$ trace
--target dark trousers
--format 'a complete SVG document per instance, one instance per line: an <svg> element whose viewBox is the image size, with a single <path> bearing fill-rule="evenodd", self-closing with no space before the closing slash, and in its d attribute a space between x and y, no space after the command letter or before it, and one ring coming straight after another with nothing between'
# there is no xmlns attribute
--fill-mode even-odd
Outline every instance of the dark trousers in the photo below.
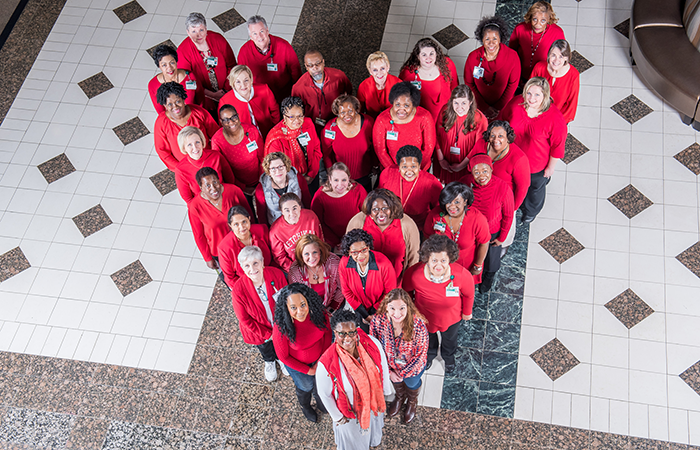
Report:
<svg viewBox="0 0 700 450"><path fill-rule="evenodd" d="M540 172L531 174L531 183L526 196L520 208L523 214L523 218L535 218L540 212L544 205L546 194L546 186L551 179L544 177L544 170Z"/></svg>
<svg viewBox="0 0 700 450"><path fill-rule="evenodd" d="M371 175L366 175L356 180L360 185L364 187L368 194L372 189L372 180Z"/></svg>
<svg viewBox="0 0 700 450"><path fill-rule="evenodd" d="M501 263L501 259L500 257L502 246L489 245L488 251L486 257L484 261L483 270L484 273L489 272L497 272L500 267ZM491 235L491 240L496 239L500 235L500 231Z"/></svg>
<svg viewBox="0 0 700 450"><path fill-rule="evenodd" d="M273 343L271 340L256 346L260 352L262 357L265 362L276 362L277 358Z"/></svg>
<svg viewBox="0 0 700 450"><path fill-rule="evenodd" d="M460 320L443 332L439 332L442 339L440 346L438 343L438 332L434 333L429 333L429 346L427 354L427 361L430 362L437 356L438 346L440 349L441 355L446 364L455 364L455 360L454 355L457 348L457 338L461 320Z"/></svg>

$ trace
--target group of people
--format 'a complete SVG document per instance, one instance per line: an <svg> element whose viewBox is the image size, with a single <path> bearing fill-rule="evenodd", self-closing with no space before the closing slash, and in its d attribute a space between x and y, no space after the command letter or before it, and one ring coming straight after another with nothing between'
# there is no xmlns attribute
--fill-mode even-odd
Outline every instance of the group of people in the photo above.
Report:
<svg viewBox="0 0 700 450"><path fill-rule="evenodd" d="M482 45L468 56L461 85L455 64L430 37L419 40L397 76L391 75L389 59L379 50L366 58L369 77L360 84L354 97L352 84L343 71L326 66L322 53L312 49L304 53L304 74L289 42L270 34L264 18L255 15L246 22L250 38L236 56L223 35L207 30L205 16L194 12L186 19L187 36L177 50L163 44L154 50L154 60L161 72L147 86L158 115L154 128L155 148L165 165L174 172L179 193L186 202L193 236L207 266L218 271L230 291L244 341L258 348L264 361L266 379L274 382L279 370L293 379L304 417L316 422L317 410L332 416L338 449L365 449L380 443L384 415L402 414L406 424L414 419L422 376L440 352L446 373L454 372L459 324L471 318L476 284L483 294L491 289L503 256L514 238L516 210L522 210L521 222L532 222L544 205L545 189L564 150L568 122L574 120L578 98L578 72L570 64L571 50L550 3L536 2L511 34L501 17L483 17L474 33ZM389 405L383 398L396 393Z"/></svg>

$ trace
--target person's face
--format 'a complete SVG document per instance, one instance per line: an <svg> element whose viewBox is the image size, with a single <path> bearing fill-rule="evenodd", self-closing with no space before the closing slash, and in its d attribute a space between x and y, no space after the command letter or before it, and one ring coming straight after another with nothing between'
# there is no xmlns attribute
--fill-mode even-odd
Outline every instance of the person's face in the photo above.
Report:
<svg viewBox="0 0 700 450"><path fill-rule="evenodd" d="M248 276L251 280L256 281L262 279L263 273L264 265L262 261L252 258L250 258L242 264L241 263L241 268L246 276Z"/></svg>
<svg viewBox="0 0 700 450"><path fill-rule="evenodd" d="M392 220L392 213L391 209L386 201L380 198L374 201L371 208L370 212L370 216L378 226L385 226L390 224Z"/></svg>
<svg viewBox="0 0 700 450"><path fill-rule="evenodd" d="M289 108L284 115L284 121L286 126L291 130L295 130L301 127L304 120L304 116L303 111L299 106L294 106Z"/></svg>
<svg viewBox="0 0 700 450"><path fill-rule="evenodd" d="M390 319L396 324L401 324L405 317L406 317L408 308L406 304L403 300L398 299L394 300L387 304L387 314Z"/></svg>
<svg viewBox="0 0 700 450"><path fill-rule="evenodd" d="M201 191L204 195L207 200L212 201L217 201L221 196L222 190L223 190L217 175L210 175L202 178L200 187Z"/></svg>
<svg viewBox="0 0 700 450"><path fill-rule="evenodd" d="M369 71L374 80L377 85L382 86L385 84L389 70L389 66L384 60L378 60L371 63Z"/></svg>
<svg viewBox="0 0 700 450"><path fill-rule="evenodd" d="M251 223L249 218L241 214L234 215L229 223L230 228L234 233L236 237L240 239L246 239L249 235Z"/></svg>
<svg viewBox="0 0 700 450"><path fill-rule="evenodd" d="M369 248L364 241L359 241L350 245L349 250L349 256L355 260L355 262L361 266L365 266L369 260Z"/></svg>
<svg viewBox="0 0 700 450"><path fill-rule="evenodd" d="M432 47L425 47L420 50L418 57L420 64L423 69L430 69L435 66L436 58L436 50Z"/></svg>
<svg viewBox="0 0 700 450"><path fill-rule="evenodd" d="M394 102L392 106L395 115L399 120L403 120L409 117L414 110L414 106L411 99L408 95L398 96Z"/></svg>
<svg viewBox="0 0 700 450"><path fill-rule="evenodd" d="M531 21L531 25L535 33L540 33L544 31L549 21L549 15L544 12L537 12L533 14Z"/></svg>
<svg viewBox="0 0 700 450"><path fill-rule="evenodd" d="M531 86L528 90L526 94L526 102L528 106L535 109L535 110L539 110L542 104L544 98L543 89L539 86Z"/></svg>
<svg viewBox="0 0 700 450"><path fill-rule="evenodd" d="M290 316L295 320L302 322L306 319L309 313L309 308L307 300L302 294L298 293L290 294L287 300L287 306Z"/></svg>
<svg viewBox="0 0 700 450"><path fill-rule="evenodd" d="M492 175L492 168L487 164L482 163L480 164L476 164L472 169L472 175L479 185L483 186L487 184L490 180Z"/></svg>
<svg viewBox="0 0 700 450"><path fill-rule="evenodd" d="M287 223L291 225L297 224L300 218L301 207L296 201L290 200L281 205L281 211L284 218Z"/></svg>
<svg viewBox="0 0 700 450"><path fill-rule="evenodd" d="M185 114L185 103L182 98L175 94L171 94L167 99L165 106L165 108L172 117L177 119L183 117Z"/></svg>
<svg viewBox="0 0 700 450"><path fill-rule="evenodd" d="M351 103L347 102L340 105L338 109L338 116L343 122L347 124L351 124L355 119L357 112Z"/></svg>
<svg viewBox="0 0 700 450"><path fill-rule="evenodd" d="M350 182L347 173L341 170L335 170L331 172L329 177L331 186L334 192L338 194L343 194L348 191L349 186Z"/></svg>
<svg viewBox="0 0 700 450"><path fill-rule="evenodd" d="M568 60L565 56L563 56L561 51L557 48L553 48L550 52L548 59L549 66L555 70L560 69L565 66Z"/></svg>
<svg viewBox="0 0 700 450"><path fill-rule="evenodd" d="M471 104L467 97L457 97L452 100L452 105L454 110L459 117L462 117L468 114Z"/></svg>
<svg viewBox="0 0 700 450"><path fill-rule="evenodd" d="M438 253L431 253L428 260L427 265L430 273L435 276L441 276L445 274L449 266L450 261L447 252L440 252Z"/></svg>
<svg viewBox="0 0 700 450"><path fill-rule="evenodd" d="M193 160L198 160L202 157L204 148L202 140L198 134L193 134L188 136L185 140L185 146L184 146L186 154Z"/></svg>
<svg viewBox="0 0 700 450"><path fill-rule="evenodd" d="M168 77L173 77L177 69L177 62L172 55L165 55L160 59L159 63L159 67L163 74Z"/></svg>
<svg viewBox="0 0 700 450"><path fill-rule="evenodd" d="M508 145L508 141L507 134L506 130L502 127L494 127L491 131L489 138L489 142L495 151L499 152L505 149Z"/></svg>
<svg viewBox="0 0 700 450"><path fill-rule="evenodd" d="M446 210L448 214L452 217L458 217L462 215L464 211L466 203L460 194L454 200L446 205Z"/></svg>
<svg viewBox="0 0 700 450"><path fill-rule="evenodd" d="M483 35L483 44L488 54L492 54L498 50L501 41L499 32L491 29L486 31Z"/></svg>
<svg viewBox="0 0 700 450"><path fill-rule="evenodd" d="M269 35L269 30L261 23L256 23L249 26L248 29L249 36L259 50L265 50L268 48L270 40Z"/></svg>
<svg viewBox="0 0 700 450"><path fill-rule="evenodd" d="M420 170L420 163L416 157L405 157L400 159L399 164L399 170L400 174L406 181L411 182L415 180L419 174Z"/></svg>
<svg viewBox="0 0 700 450"><path fill-rule="evenodd" d="M250 94L252 83L251 79L247 72L244 71L235 79L233 88L235 89L237 93L245 97L246 97Z"/></svg>
<svg viewBox="0 0 700 450"><path fill-rule="evenodd" d="M337 324L334 330L337 345L338 345L349 353L354 353L356 347L357 335L357 328L355 323L349 322L342 322Z"/></svg>
<svg viewBox="0 0 700 450"><path fill-rule="evenodd" d="M222 127L228 131L233 133L237 131L241 127L239 116L230 110L224 110L220 112L219 116Z"/></svg>
<svg viewBox="0 0 700 450"><path fill-rule="evenodd" d="M201 25L192 26L188 28L187 33L190 38L196 44L201 44L205 43L207 34L207 29L205 25L201 24Z"/></svg>
<svg viewBox="0 0 700 450"><path fill-rule="evenodd" d="M305 55L304 62L305 66L310 75L315 81L319 82L323 80L323 75L325 66L325 62L321 55L316 53L316 54Z"/></svg>
<svg viewBox="0 0 700 450"><path fill-rule="evenodd" d="M287 174L287 169L285 163L280 159L275 159L270 161L269 170L269 175L274 179L281 179L286 178Z"/></svg>
<svg viewBox="0 0 700 450"><path fill-rule="evenodd" d="M305 264L309 267L316 267L320 263L321 257L321 251L319 247L316 243L312 243L305 246L302 250L302 258Z"/></svg>

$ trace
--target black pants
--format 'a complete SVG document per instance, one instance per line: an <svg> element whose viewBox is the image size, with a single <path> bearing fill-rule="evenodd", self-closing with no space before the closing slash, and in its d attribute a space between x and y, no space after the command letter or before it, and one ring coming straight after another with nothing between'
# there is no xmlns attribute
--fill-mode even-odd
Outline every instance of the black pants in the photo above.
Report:
<svg viewBox="0 0 700 450"><path fill-rule="evenodd" d="M271 340L256 346L260 352L264 361L267 362L276 362L277 358L273 343Z"/></svg>
<svg viewBox="0 0 700 450"><path fill-rule="evenodd" d="M540 172L531 174L531 183L526 196L520 208L523 214L523 218L535 218L540 212L544 205L546 194L546 186L551 179L544 177L544 170Z"/></svg>
<svg viewBox="0 0 700 450"><path fill-rule="evenodd" d="M455 364L455 359L454 355L457 347L457 338L461 320L450 326L446 331L440 333L442 340L440 345L441 355L446 364ZM430 362L437 356L438 348L438 332L434 333L429 333L429 346L427 354L427 361Z"/></svg>
<svg viewBox="0 0 700 450"><path fill-rule="evenodd" d="M501 264L501 260L500 256L502 247L501 245L495 246L490 244L484 261L483 272L497 272ZM491 235L491 240L496 239L500 235L500 231Z"/></svg>
<svg viewBox="0 0 700 450"><path fill-rule="evenodd" d="M366 175L356 180L360 185L364 187L368 194L372 189L372 180L371 175Z"/></svg>

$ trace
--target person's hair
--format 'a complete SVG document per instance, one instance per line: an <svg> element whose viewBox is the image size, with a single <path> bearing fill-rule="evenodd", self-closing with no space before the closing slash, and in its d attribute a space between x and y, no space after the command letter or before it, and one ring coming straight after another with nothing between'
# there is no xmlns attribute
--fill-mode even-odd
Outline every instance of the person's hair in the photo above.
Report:
<svg viewBox="0 0 700 450"><path fill-rule="evenodd" d="M570 45L567 40L563 39L559 39L554 41L550 47L547 57L547 62L551 54L554 49L558 49L561 52L562 56L566 58L566 64L570 63L572 53Z"/></svg>
<svg viewBox="0 0 700 450"><path fill-rule="evenodd" d="M310 48L305 52L303 60L304 58L304 61L306 57L312 55L317 54L322 58L320 59L324 59L323 55L320 50L319 50L315 48Z"/></svg>
<svg viewBox="0 0 700 450"><path fill-rule="evenodd" d="M225 104L220 107L218 113L220 119L221 115L221 112L226 111L231 111L233 114L232 118L233 117L239 117L239 115L234 105L229 104Z"/></svg>
<svg viewBox="0 0 700 450"><path fill-rule="evenodd" d="M376 314L386 314L387 310L388 304L394 301L399 300L403 301L407 307L407 313L402 323L403 336L403 340L409 342L414 339L414 317L418 317L427 323L427 321L423 315L419 312L409 294L401 288L394 288L385 295L377 309Z"/></svg>
<svg viewBox="0 0 700 450"><path fill-rule="evenodd" d="M239 64L233 67L230 72L227 78L231 87L233 88L236 79L243 73L247 73L250 79L252 86L254 79L253 74L250 68L246 65Z"/></svg>
<svg viewBox="0 0 700 450"><path fill-rule="evenodd" d="M177 63L178 59L178 55L176 49L169 45L165 44L159 44L153 51L153 59L157 67L159 67L160 62L163 57L168 56L172 56Z"/></svg>
<svg viewBox="0 0 700 450"><path fill-rule="evenodd" d="M195 177L197 183L201 188L203 178L213 175L220 181L218 174L215 169L214 169L210 167L203 167L196 172Z"/></svg>
<svg viewBox="0 0 700 450"><path fill-rule="evenodd" d="M522 105L527 108L527 93L531 87L541 87L543 94L543 100L539 110L540 113L546 112L551 105L550 87L549 83L545 78L541 77L531 77L526 83L523 89L522 97L523 101Z"/></svg>
<svg viewBox="0 0 700 450"><path fill-rule="evenodd" d="M187 93L184 87L180 83L174 82L168 82L161 84L157 91L156 96L156 100L160 105L165 106L167 103L168 98L172 95L175 95L183 100L187 100Z"/></svg>
<svg viewBox="0 0 700 450"><path fill-rule="evenodd" d="M356 113L360 113L361 107L359 100L354 96L343 93L339 96L333 101L331 106L331 110L334 115L338 116L339 112L340 106L346 103L350 103Z"/></svg>
<svg viewBox="0 0 700 450"><path fill-rule="evenodd" d="M378 52L371 53L368 57L366 61L366 67L370 72L372 64L378 61L383 61L387 65L387 69L391 68L390 67L390 63L388 58L386 54L381 51L376 51Z"/></svg>
<svg viewBox="0 0 700 450"><path fill-rule="evenodd" d="M235 215L242 215L249 219L250 221L251 217L251 216L249 212L243 207L239 205L233 205L229 210L227 216L227 222L230 226L230 224L232 220Z"/></svg>
<svg viewBox="0 0 700 450"><path fill-rule="evenodd" d="M524 16L524 22L528 24L532 22L532 17L537 13L546 13L549 17L548 24L554 24L558 22L558 19L550 3L542 1L538 1L532 5Z"/></svg>
<svg viewBox="0 0 700 450"><path fill-rule="evenodd" d="M298 263L300 267L305 267L306 265L303 259L303 250L305 246L315 244L319 247L320 253L320 259L319 263L322 267L326 262L331 252L330 246L320 238L314 234L306 234L299 239L296 244L294 254L296 262Z"/></svg>
<svg viewBox="0 0 700 450"><path fill-rule="evenodd" d="M402 219L404 214L400 199L392 191L382 188L377 188L370 192L363 203L362 208L362 212L368 216L370 216L373 203L378 200L384 200L391 210L392 219Z"/></svg>
<svg viewBox="0 0 700 450"><path fill-rule="evenodd" d="M422 49L429 47L434 48L436 55L436 59L435 63L444 79L449 82L452 80L446 57L445 56L437 42L431 38L427 37L419 40L415 45L408 59L401 68L400 71L407 70L412 72L416 70L420 67L420 63L419 56Z"/></svg>
<svg viewBox="0 0 700 450"><path fill-rule="evenodd" d="M269 176L270 174L269 168L272 161L279 159L283 162L286 168L287 172L290 172L292 168L292 164L291 160L285 153L279 152L272 152L264 157L262 163L262 167L265 173Z"/></svg>
<svg viewBox="0 0 700 450"><path fill-rule="evenodd" d="M507 22L499 16L492 16L488 17L483 17L479 22L474 32L474 36L478 41L483 43L483 37L486 32L492 30L498 32L500 41L503 43L509 35Z"/></svg>
<svg viewBox="0 0 700 450"><path fill-rule="evenodd" d="M388 99L392 106L397 99L402 96L408 96L415 107L419 106L420 102L421 94L419 89L408 81L402 81L404 82L397 83L391 88Z"/></svg>
<svg viewBox="0 0 700 450"><path fill-rule="evenodd" d="M340 247L341 251L343 255L349 257L350 247L355 243L360 242L364 242L370 250L373 250L374 248L372 235L366 231L362 229L353 229L348 232L342 237Z"/></svg>
<svg viewBox="0 0 700 450"><path fill-rule="evenodd" d="M283 99L280 105L280 111L284 117L290 109L294 107L298 107L302 109L302 114L304 114L305 110L304 104L303 100L299 97L287 97Z"/></svg>
<svg viewBox="0 0 700 450"><path fill-rule="evenodd" d="M291 283L280 290L278 299L275 304L274 321L282 335L286 336L293 344L296 339L296 330L292 319L289 313L287 305L288 298L294 294L300 294L305 297L309 308L309 317L312 322L317 328L322 330L327 329L326 320L326 314L321 297L312 288L300 283Z"/></svg>
<svg viewBox="0 0 700 450"><path fill-rule="evenodd" d="M258 247L254 245L249 245L242 248L237 257L238 263L242 266L247 260L254 259L260 261L264 263L264 258L262 250Z"/></svg>
<svg viewBox="0 0 700 450"><path fill-rule="evenodd" d="M455 263L459 258L460 253L458 245L451 239L445 235L441 234L433 234L424 241L419 250L419 257L421 262L427 263L430 257L430 254L437 253L446 252L449 258L450 264Z"/></svg>
<svg viewBox="0 0 700 450"><path fill-rule="evenodd" d="M191 12L185 20L186 30L188 30L192 27L202 25L206 28L206 20L203 14L196 12Z"/></svg>
<svg viewBox="0 0 700 450"><path fill-rule="evenodd" d="M262 23L265 28L268 29L268 25L266 21L263 16L257 15L252 15L247 21L245 26L249 27L258 23Z"/></svg>
<svg viewBox="0 0 700 450"><path fill-rule="evenodd" d="M478 120L475 118L477 107L475 97L468 85L463 84L457 86L453 90L443 117L442 126L446 132L453 127L457 120L457 114L454 109L453 102L456 98L466 98L470 103L469 109L463 127L462 132L465 136L471 131L475 129L478 124Z"/></svg>
<svg viewBox="0 0 700 450"><path fill-rule="evenodd" d="M332 192L331 179L332 173L335 171L342 171L348 175L349 184L348 191L354 188L357 183L351 178L350 170L346 164L339 161L334 163L331 167L327 169L327 177L326 181L323 186L323 190L326 192Z"/></svg>
<svg viewBox="0 0 700 450"><path fill-rule="evenodd" d="M206 147L207 143L206 138L204 134L199 128L192 126L186 126L178 133L177 138L177 142L181 152L186 155L185 147L187 138L193 135L198 135L202 143L202 148Z"/></svg>
<svg viewBox="0 0 700 450"><path fill-rule="evenodd" d="M490 135L493 129L497 127L501 127L505 130L507 139L509 144L513 143L516 137L515 132L510 125L508 121L500 120L495 120L490 122L486 130L482 135L483 139L488 142L490 138Z"/></svg>
<svg viewBox="0 0 700 450"><path fill-rule="evenodd" d="M439 196L439 205L443 213L447 213L446 208L447 205L452 202L460 195L466 203L467 207L471 206L474 200L474 195L472 189L467 185L458 181L454 181L449 183L444 187Z"/></svg>
<svg viewBox="0 0 700 450"><path fill-rule="evenodd" d="M357 314L353 311L347 309L341 308L334 312L330 319L330 326L332 331L335 331L336 326L342 323L354 323L358 329L360 326L359 320Z"/></svg>
<svg viewBox="0 0 700 450"><path fill-rule="evenodd" d="M418 160L419 166L422 162L422 155L421 150L417 147L413 145L404 145L397 151L396 158L396 164L400 165L400 160L406 157L413 157Z"/></svg>
<svg viewBox="0 0 700 450"><path fill-rule="evenodd" d="M289 201L295 201L299 206L303 208L302 203L299 197L295 193L291 192L286 192L280 196L278 204L281 211L282 205Z"/></svg>

